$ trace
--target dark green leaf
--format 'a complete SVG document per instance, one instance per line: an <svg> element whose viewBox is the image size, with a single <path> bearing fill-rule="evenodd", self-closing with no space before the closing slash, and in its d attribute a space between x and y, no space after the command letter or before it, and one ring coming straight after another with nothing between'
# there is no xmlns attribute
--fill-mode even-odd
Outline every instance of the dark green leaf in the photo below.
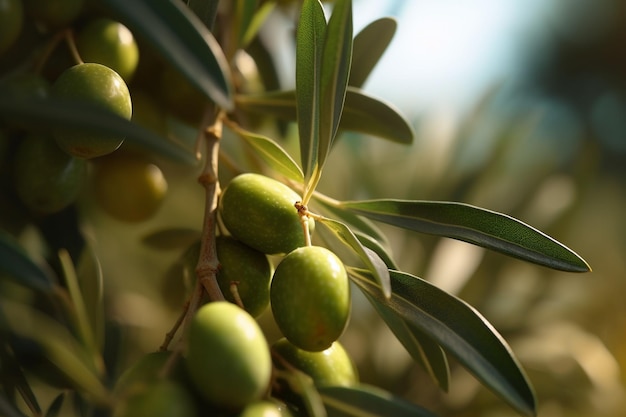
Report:
<svg viewBox="0 0 626 417"><path fill-rule="evenodd" d="M378 301L366 292L365 295L389 328L411 356L429 375L438 386L444 391L448 391L449 371L447 359L441 347L428 335L406 321L387 305Z"/></svg>
<svg viewBox="0 0 626 417"><path fill-rule="evenodd" d="M323 52L321 69L319 111L320 118L318 159L319 171L321 171L331 148L339 127L339 123L342 116L352 57L352 36L353 31L352 16L352 0L336 0L334 4L333 11L328 23Z"/></svg>
<svg viewBox="0 0 626 417"><path fill-rule="evenodd" d="M183 2L167 0L104 0L104 2L116 12L120 18L136 35L140 35L157 50L201 92L224 109L231 110L233 106L231 94L231 84L227 61L220 46L207 27Z"/></svg>
<svg viewBox="0 0 626 417"><path fill-rule="evenodd" d="M357 238L362 245L367 248L375 252L385 263L389 269L397 269L395 262L392 257L388 250L379 241L367 234L357 231L353 232Z"/></svg>
<svg viewBox="0 0 626 417"><path fill-rule="evenodd" d="M3 274L21 284L34 289L49 292L53 290L55 279L51 272L42 268L34 262L24 250L19 245L12 236L0 230L0 274Z"/></svg>
<svg viewBox="0 0 626 417"><path fill-rule="evenodd" d="M11 392L15 392L19 393L23 402L27 405L30 410L41 413L41 408L35 395L22 369L14 356L14 351L10 351L10 347L7 343L0 345L0 385L5 393ZM0 405L0 415L5 416L2 412L2 408ZM0 324L3 318L0 314Z"/></svg>
<svg viewBox="0 0 626 417"><path fill-rule="evenodd" d="M351 230L344 224L335 220L327 218L321 218L318 221L328 228L347 246L353 250L373 274L376 280L380 285L385 298L391 297L391 289L388 268L382 259L374 251L363 246Z"/></svg>
<svg viewBox="0 0 626 417"><path fill-rule="evenodd" d="M272 169L288 178L301 183L304 177L300 168L290 155L278 143L267 137L245 130L235 124L229 123L228 126L251 146L256 150L257 155L267 163Z"/></svg>
<svg viewBox="0 0 626 417"><path fill-rule="evenodd" d="M371 72L380 59L390 43L395 33L397 26L396 19L385 17L372 22L364 28L355 36L353 44L353 55L352 64L349 81L349 85L357 87L362 87Z"/></svg>
<svg viewBox="0 0 626 417"><path fill-rule="evenodd" d="M87 131L118 135L136 143L159 154L176 161L191 164L198 163L192 151L184 148L138 125L110 112L104 111L99 107L94 106L81 102L64 100L56 98L13 100L7 97L0 92L0 114L12 120L19 121L33 130L42 131L49 131L58 127Z"/></svg>
<svg viewBox="0 0 626 417"><path fill-rule="evenodd" d="M320 388L319 391L328 413L328 417L436 417L433 413L421 407L395 396L388 392L376 387L366 385L362 385L357 387L328 387Z"/></svg>
<svg viewBox="0 0 626 417"><path fill-rule="evenodd" d="M60 414L61 409L65 398L65 394L66 393L62 392L55 398L49 407L47 413L46 411L45 417L58 417Z"/></svg>
<svg viewBox="0 0 626 417"><path fill-rule="evenodd" d="M414 231L457 239L498 251L511 256L559 270L574 272L586 272L590 270L589 265L577 254L559 242L534 228L510 216L463 203L447 202L395 200L376 200L342 202L339 206L369 218Z"/></svg>
<svg viewBox="0 0 626 417"><path fill-rule="evenodd" d="M149 233L142 238L142 242L151 248L164 250L177 249L185 249L195 242L199 240L201 236L201 232L197 229L185 228L169 228Z"/></svg>
<svg viewBox="0 0 626 417"><path fill-rule="evenodd" d="M326 28L326 22L323 8L319 0L305 0L302 5L297 31L296 54L296 92L292 95L293 105L292 109L297 115L302 167L306 178L310 178L313 170L317 164L319 141L319 112L321 64Z"/></svg>
<svg viewBox="0 0 626 417"><path fill-rule="evenodd" d="M359 89L352 87L348 87L345 99L344 107L340 125L341 130L358 132L379 137L384 139L403 144L408 144L412 143L414 136L413 128L394 106L368 95ZM295 91L289 91L277 91L253 95L239 95L235 98L237 106L246 111L272 116L284 120L296 121L296 108Z"/></svg>
<svg viewBox="0 0 626 417"><path fill-rule="evenodd" d="M354 283L370 297L387 306L398 314L403 320L427 334L451 354L483 383L519 412L531 416L536 414L536 400L530 384L524 372L507 343L486 319L470 305L423 280L410 274L391 270L392 296L388 301L381 296L379 286L367 271L351 269L350 274Z"/></svg>

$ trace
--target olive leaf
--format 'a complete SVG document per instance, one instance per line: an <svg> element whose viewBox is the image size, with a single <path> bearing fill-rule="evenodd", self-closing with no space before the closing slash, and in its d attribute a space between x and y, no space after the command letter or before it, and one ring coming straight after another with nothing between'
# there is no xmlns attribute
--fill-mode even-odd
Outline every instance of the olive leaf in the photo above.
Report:
<svg viewBox="0 0 626 417"><path fill-rule="evenodd" d="M55 286L56 279L50 270L44 268L33 261L26 252L10 234L0 230L0 275L4 275L23 285L40 291L51 292Z"/></svg>
<svg viewBox="0 0 626 417"><path fill-rule="evenodd" d="M531 416L536 414L536 399L526 374L506 342L493 326L475 309L460 299L449 294L424 280L410 274L390 269L392 296L388 299L381 296L381 289L369 271L349 267L349 275L354 283L367 295L392 310L410 325L420 330L429 336L450 354L452 355L484 384L520 413Z"/></svg>
<svg viewBox="0 0 626 417"><path fill-rule="evenodd" d="M552 268L572 272L588 272L590 268L586 261L569 248L542 232L510 216L464 203L427 201L417 201L386 199L342 202L337 206L374 220L383 222L414 231L457 239L500 252L524 260Z"/></svg>
<svg viewBox="0 0 626 417"><path fill-rule="evenodd" d="M171 65L179 70L187 79L194 86L208 98L226 110L231 110L233 106L231 95L232 83L230 78L227 61L219 44L205 24L182 2L165 0L135 0L131 2L123 0L104 0L104 3L117 13L121 21L128 25L135 34L140 35L166 59Z"/></svg>
<svg viewBox="0 0 626 417"><path fill-rule="evenodd" d="M390 43L396 31L397 23L395 19L387 17L383 17L372 22L360 31L355 37L353 43L353 51L352 64L349 81L349 86L362 87L371 72L380 59Z"/></svg>

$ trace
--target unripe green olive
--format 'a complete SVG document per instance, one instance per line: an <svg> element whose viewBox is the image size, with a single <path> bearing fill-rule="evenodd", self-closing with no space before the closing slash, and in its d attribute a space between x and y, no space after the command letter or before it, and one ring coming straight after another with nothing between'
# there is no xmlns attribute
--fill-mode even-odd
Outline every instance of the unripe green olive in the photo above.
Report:
<svg viewBox="0 0 626 417"><path fill-rule="evenodd" d="M291 417L291 413L287 410L286 406L280 405L276 403L271 401L263 400L251 404L246 407L237 417Z"/></svg>
<svg viewBox="0 0 626 417"><path fill-rule="evenodd" d="M294 249L305 244L304 235L299 216L294 204L301 199L299 195L284 184L268 177L253 173L247 173L238 176L231 180L222 193L219 206L219 212L224 224L232 235L246 244L264 253L269 254L289 253Z"/></svg>
<svg viewBox="0 0 626 417"><path fill-rule="evenodd" d="M272 269L266 255L229 236L217 236L216 241L216 247L220 268L217 274L218 283L222 292L228 301L235 302L231 287L233 283L246 311L256 318L269 306L269 291L272 274Z"/></svg>
<svg viewBox="0 0 626 417"><path fill-rule="evenodd" d="M10 48L20 35L23 26L24 16L22 0L0 0L0 55Z"/></svg>
<svg viewBox="0 0 626 417"><path fill-rule="evenodd" d="M272 345L272 350L294 367L311 376L316 386L320 387L331 386L352 386L358 383L358 377L355 367L343 346L337 341L333 342L329 348L319 352L313 352L302 350L291 343L285 338L281 338ZM281 367L281 361L276 361L277 365Z"/></svg>
<svg viewBox="0 0 626 417"><path fill-rule="evenodd" d="M45 30L55 30L64 27L68 25L77 18L82 10L84 0L24 0L24 4L27 14L36 21L37 25Z"/></svg>
<svg viewBox="0 0 626 417"><path fill-rule="evenodd" d="M271 309L277 324L285 337L296 346L307 351L321 351L327 349L343 332L349 318L351 307L350 285L344 265L338 257L328 249L317 246L306 246L294 250L284 257L278 265L274 273L270 290Z"/></svg>
<svg viewBox="0 0 626 417"><path fill-rule="evenodd" d="M132 32L125 26L119 22L106 18L98 18L88 23L76 36L76 46L81 57L84 62L93 62L102 64L112 69L116 72L128 83L132 77L137 67L139 59L139 50Z"/></svg>
<svg viewBox="0 0 626 417"><path fill-rule="evenodd" d="M51 137L35 135L31 135L24 138L19 144L14 161L15 188L19 198L30 211L42 214L48 214L60 211L75 201L87 175L87 164L85 160L73 157L61 151Z"/></svg>
<svg viewBox="0 0 626 417"><path fill-rule="evenodd" d="M147 220L157 212L167 192L167 182L160 168L143 157L131 155L112 155L98 161L94 174L94 190L96 199L100 206L109 214L119 220L130 222L139 222Z"/></svg>
<svg viewBox="0 0 626 417"><path fill-rule="evenodd" d="M56 97L66 99L78 100L99 106L104 110L112 112L130 121L132 113L132 105L129 90L123 79L113 70L103 65L95 63L86 63L73 66L65 70L52 85L51 94ZM75 156L85 158L92 158L108 154L119 148L125 139L116 135L111 135L80 130L64 129L57 129L53 133L57 142L62 149Z"/></svg>
<svg viewBox="0 0 626 417"><path fill-rule="evenodd" d="M184 387L181 383L167 379L156 379L139 391L133 393L122 401L115 409L113 415L115 417L193 417L198 415L193 397Z"/></svg>
<svg viewBox="0 0 626 417"><path fill-rule="evenodd" d="M240 410L250 403L260 399L267 389L270 381L272 364L268 344L257 322L247 312L236 305L226 301L218 301L203 305L196 313L190 322L188 330L188 346L185 358L186 368L194 385L208 402L216 406L235 411Z"/></svg>

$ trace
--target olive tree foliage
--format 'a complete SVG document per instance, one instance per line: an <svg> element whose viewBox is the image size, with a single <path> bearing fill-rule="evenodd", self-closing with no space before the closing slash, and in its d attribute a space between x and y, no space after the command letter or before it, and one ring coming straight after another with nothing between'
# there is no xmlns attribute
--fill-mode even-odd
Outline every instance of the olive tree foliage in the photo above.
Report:
<svg viewBox="0 0 626 417"><path fill-rule="evenodd" d="M202 164L199 181L206 194L205 221L198 225L202 241L197 254L197 285L171 332L164 336L163 350L175 349L172 341L202 302L221 300L224 296L214 277L219 262L215 248L220 191L226 184L219 185L220 152L237 147L256 162L257 171L281 181L302 196L294 210L316 221L316 230L330 249L340 247L350 281L362 293L410 355L443 391L449 388L448 356L454 358L495 394L522 415L536 415L537 406L532 384L511 348L494 327L472 306L396 265L380 223L414 232L456 239L545 267L570 272L588 272L590 268L580 256L553 238L512 216L459 202L394 199L382 195L366 200L344 200L317 190L335 144L345 132L355 132L408 147L415 140L412 126L394 106L369 94L362 86L395 34L396 22L389 18L376 19L358 33L353 33L351 0L336 0L326 10L319 0L292 2L241 0L219 3L215 0L101 0L92 3L93 9L119 19L141 42L141 46L182 75L200 98L199 116L190 123L199 138L194 147L98 108L52 97L25 97L18 99L0 93L1 119L43 130L63 128L125 136L126 143L192 170ZM77 415L99 415L114 410L115 359L110 350L115 341L106 340L108 321L103 293L102 269L97 252L83 241L70 247L60 232L39 218L29 221L45 235L50 259L43 260L22 248L14 232L0 232L0 278L24 290L0 295L0 415L23 416L24 403L33 415L55 416L71 394ZM278 372L266 398L286 405L289 414L316 416L431 416L429 411L373 386L317 387L299 373ZM295 9L295 89L280 89L274 57L257 35L272 11L282 6ZM47 409L43 411L28 378L33 356L62 380L63 389ZM285 132L285 126L296 123L299 155L289 151L279 133L270 138L261 127L270 120L276 127L275 132ZM256 64L262 83L251 92L239 66L242 52ZM145 240L154 246L185 239L186 230L160 230ZM226 147L222 140L242 140ZM74 223L79 214L69 210Z"/></svg>

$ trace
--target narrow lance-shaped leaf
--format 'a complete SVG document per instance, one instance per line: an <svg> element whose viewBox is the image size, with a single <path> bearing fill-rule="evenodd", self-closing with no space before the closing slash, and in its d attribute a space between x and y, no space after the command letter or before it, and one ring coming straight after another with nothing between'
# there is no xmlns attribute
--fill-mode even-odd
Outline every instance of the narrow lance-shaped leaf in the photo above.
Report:
<svg viewBox="0 0 626 417"><path fill-rule="evenodd" d="M339 416L344 417L421 417L435 417L435 414L421 407L395 396L390 393L379 388L367 385L361 385L354 387L324 387L319 389L320 395L328 411L328 416L331 417Z"/></svg>
<svg viewBox="0 0 626 417"><path fill-rule="evenodd" d="M301 158L301 162L305 177L309 179L317 162L319 141L319 111L321 64L322 54L326 29L326 22L323 8L319 0L305 0L302 5L297 31L296 56L296 85L295 100L293 110L297 110L297 116Z"/></svg>
<svg viewBox="0 0 626 417"><path fill-rule="evenodd" d="M29 256L18 244L13 237L4 232L0 231L0 276L5 275L19 283L28 287L39 290L49 292L54 289L55 279L51 272L43 269L32 260Z"/></svg>
<svg viewBox="0 0 626 417"><path fill-rule="evenodd" d="M0 114L12 120L18 121L29 127L29 129L46 132L60 127L65 128L69 127L80 130L118 135L141 146L151 150L172 160L188 164L193 164L197 162L193 152L146 129L111 112L104 111L99 107L82 102L72 101L50 97L43 99L33 99L13 100L0 92Z"/></svg>
<svg viewBox="0 0 626 417"><path fill-rule="evenodd" d="M370 23L355 36L353 43L353 55L349 81L349 85L357 87L362 87L371 72L380 59L390 43L395 33L398 24L394 18L384 17Z"/></svg>
<svg viewBox="0 0 626 417"><path fill-rule="evenodd" d="M364 292L381 303L386 305L408 323L423 331L431 337L470 371L486 386L521 413L532 417L536 412L536 402L533 390L523 370L505 340L481 314L468 304L418 277L398 271L390 270L393 294L389 300L380 295L380 288L368 271L351 268L350 276L355 284Z"/></svg>
<svg viewBox="0 0 626 417"><path fill-rule="evenodd" d="M207 27L186 5L179 1L161 0L106 0L103 2L116 12L121 20L136 34L140 35L157 50L197 88L208 98L224 109L231 110L233 106L231 94L231 84L227 61L219 44Z"/></svg>
<svg viewBox="0 0 626 417"><path fill-rule="evenodd" d="M498 251L511 256L555 269L573 272L586 272L590 270L589 265L578 255L570 249L547 235L513 217L467 204L452 202L417 201L382 199L380 200L356 201L341 202L339 206L369 218L410 230L457 239Z"/></svg>
<svg viewBox="0 0 626 417"><path fill-rule="evenodd" d="M257 34L260 29L265 22L267 18L272 12L275 8L277 4L276 1L267 1L262 4L255 13L248 25L246 29L242 39L241 46L243 48L247 47Z"/></svg>
<svg viewBox="0 0 626 417"><path fill-rule="evenodd" d="M346 94L342 116L339 127L342 130L363 133L401 144L409 144L413 142L415 134L411 125L395 106L373 97L356 87L348 87ZM239 95L235 98L238 108L249 112L266 115L289 121L296 120L296 96L294 90L276 91L266 93L250 95Z"/></svg>
<svg viewBox="0 0 626 417"><path fill-rule="evenodd" d="M267 137L248 131L233 123L228 123L229 128L235 132L257 151L257 155L261 158L274 170L288 178L302 183L304 177L300 168L290 155L278 143Z"/></svg>
<svg viewBox="0 0 626 417"><path fill-rule="evenodd" d="M372 250L363 246L351 230L344 224L338 221L323 217L318 220L330 230L345 244L354 251L365 264L372 273L376 280L380 285L385 298L391 297L391 289L388 268L384 261Z"/></svg>
<svg viewBox="0 0 626 417"><path fill-rule="evenodd" d="M365 292L365 295L377 312L414 360L420 365L437 385L444 391L448 391L449 371L448 362L445 353L437 343L432 338L422 331L413 326L401 317L390 307L384 303L377 301L377 299Z"/></svg>

